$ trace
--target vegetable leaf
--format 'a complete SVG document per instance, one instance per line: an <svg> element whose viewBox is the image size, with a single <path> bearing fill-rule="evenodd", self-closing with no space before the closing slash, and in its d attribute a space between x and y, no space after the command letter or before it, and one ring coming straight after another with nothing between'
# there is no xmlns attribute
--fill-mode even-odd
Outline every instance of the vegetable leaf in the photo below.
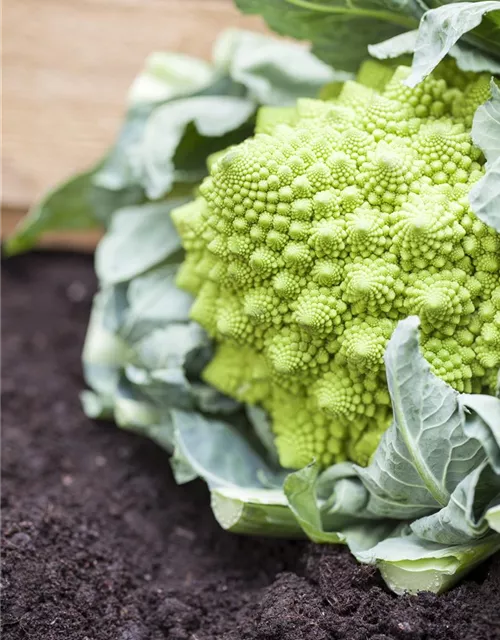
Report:
<svg viewBox="0 0 500 640"><path fill-rule="evenodd" d="M370 53L375 56L384 58L398 56L402 53L414 50L413 62L411 75L405 81L408 86L413 87L423 80L433 70L464 34L479 26L485 14L494 11L500 11L500 2L454 2L426 12L422 18L417 33L413 32L401 36L394 42L385 42L370 48ZM493 70L486 63L486 70L495 72L499 70L498 63L493 62ZM499 50L499 44L496 39L492 39L495 49ZM494 31L499 31L498 27L494 27ZM458 53L459 63L461 58Z"/></svg>
<svg viewBox="0 0 500 640"><path fill-rule="evenodd" d="M277 489L243 488L227 486L211 489L211 504L214 515L220 525L224 530L247 535L257 535L269 537L304 538L305 534L289 508L283 491Z"/></svg>
<svg viewBox="0 0 500 640"><path fill-rule="evenodd" d="M369 507L372 512L384 517L403 518L419 517L448 504L451 493L463 477L477 466L485 457L478 441L468 438L463 430L464 412L458 401L458 394L449 386L430 372L430 366L420 352L418 344L418 318L412 316L398 324L388 344L384 359L394 415L394 423L385 433L368 468L356 467L358 474L371 494Z"/></svg>
<svg viewBox="0 0 500 640"><path fill-rule="evenodd" d="M366 491L358 480L353 477L352 465L343 463L336 465L319 476L319 465L312 463L306 467L289 475L285 480L284 489L290 508L303 529L311 540L317 543L346 543L353 552L370 548L388 536L396 528L396 522L389 520L375 520L372 515L364 511L361 504L366 502ZM336 477L332 493L333 499L326 504L317 499L317 492L324 491L325 475L329 473L328 484ZM355 511L361 507L361 511Z"/></svg>
<svg viewBox="0 0 500 640"><path fill-rule="evenodd" d="M214 60L216 68L223 70L236 82L246 87L250 99L259 104L273 106L283 106L294 105L297 99L307 96L315 97L320 87L335 80L344 81L350 78L351 74L347 72L334 72L328 65L311 55L308 50L294 43L278 40L256 33L229 29L217 40L214 50Z"/></svg>
<svg viewBox="0 0 500 640"><path fill-rule="evenodd" d="M500 89L492 78L491 85L492 98L479 107L476 111L473 122L472 131L472 137L474 142L483 152L488 162L493 162L500 157Z"/></svg>
<svg viewBox="0 0 500 640"><path fill-rule="evenodd" d="M411 524L411 530L421 538L443 544L448 545L468 543L473 538L482 537L488 532L489 526L484 516L487 509L500 494L500 475L496 475L486 459L463 479L457 486L451 495L449 503L437 513L421 518Z"/></svg>
<svg viewBox="0 0 500 640"><path fill-rule="evenodd" d="M307 535L313 542L322 543L345 543L345 536L338 532L334 531L325 531L321 519L321 514L316 499L315 486L319 471L319 466L314 463L304 468L289 475L286 479L284 485L284 491L291 509L301 526Z"/></svg>
<svg viewBox="0 0 500 640"><path fill-rule="evenodd" d="M97 274L101 282L108 284L114 284L128 280L143 273L152 267L162 262L181 250L181 244L170 217L170 211L186 201L181 199L175 199L157 203L150 203L134 207L128 207L121 209L114 214L107 233L100 243L96 251L95 265Z"/></svg>
<svg viewBox="0 0 500 640"><path fill-rule="evenodd" d="M469 194L469 201L472 209L476 215L488 225L500 232L500 89L492 79L491 84L492 98L477 109L474 118L472 132L473 140L482 150L487 160L486 173L482 179L474 185Z"/></svg>
<svg viewBox="0 0 500 640"><path fill-rule="evenodd" d="M471 45L466 42L459 42L451 47L448 53L456 60L458 67L464 71L470 71L477 72L488 71L492 73L500 73L500 62L490 54L482 51ZM419 30L415 29L398 35L390 39L377 44L369 45L368 50L373 57L380 59L396 58L406 54L414 54L419 36Z"/></svg>
<svg viewBox="0 0 500 640"><path fill-rule="evenodd" d="M500 399L493 396L489 396L480 394L461 394L459 400L466 409L467 413L464 431L469 437L474 438L480 442L495 472L500 475Z"/></svg>
<svg viewBox="0 0 500 640"><path fill-rule="evenodd" d="M425 9L418 0L358 0L354 3L346 0L236 0L237 5L244 13L258 13L262 15L272 30L280 34L311 42L313 53L336 69L355 72L367 54L367 46L378 39L386 39L398 34L405 30L415 28Z"/></svg>
<svg viewBox="0 0 500 640"><path fill-rule="evenodd" d="M186 322L192 302L191 296L175 286L175 280L177 273L177 264L165 264L146 272L132 279L127 289L127 303L128 307L120 329L120 335L128 341L133 342L145 336L153 330L164 328L168 325L175 322Z"/></svg>
<svg viewBox="0 0 500 640"><path fill-rule="evenodd" d="M244 488L263 487L260 474L264 473L268 477L274 477L274 472L265 463L261 457L252 449L246 439L233 427L221 420L209 419L197 413L174 410L172 414L176 436L176 444L183 456L201 477L206 481L210 488L225 486Z"/></svg>
<svg viewBox="0 0 500 640"><path fill-rule="evenodd" d="M413 534L387 538L370 549L356 552L356 558L362 563L377 564L386 583L396 594L415 593L422 591L430 591L434 593L441 593L451 587L473 568L500 548L500 535L492 534L486 538L461 545L444 545L420 539Z"/></svg>
<svg viewBox="0 0 500 640"><path fill-rule="evenodd" d="M277 450L274 441L274 435L272 431L270 418L266 412L260 407L250 405L246 405L246 413L250 421L257 436L265 448L269 456L271 462L277 465L279 460Z"/></svg>
<svg viewBox="0 0 500 640"><path fill-rule="evenodd" d="M152 104L161 102L185 95L194 93L209 85L213 80L214 71L210 63L190 56L171 52L154 52L147 57L143 69L134 81L128 93L128 105L147 104Z"/></svg>
<svg viewBox="0 0 500 640"><path fill-rule="evenodd" d="M485 176L475 184L469 193L469 201L472 209L479 218L488 225L500 232L500 156L488 167Z"/></svg>
<svg viewBox="0 0 500 640"><path fill-rule="evenodd" d="M486 519L490 527L495 531L500 533L500 504L492 507L487 511L486 515Z"/></svg>
<svg viewBox="0 0 500 640"><path fill-rule="evenodd" d="M120 375L120 369L126 361L129 354L129 347L114 330L107 327L106 322L109 318L112 307L110 301L114 293L112 286L101 290L94 297L93 305L82 354L83 370L86 382L101 397L104 405L113 405L113 396L116 391Z"/></svg>
<svg viewBox="0 0 500 640"><path fill-rule="evenodd" d="M238 131L254 114L256 107L254 102L245 98L225 96L198 96L170 102L158 108L150 117L145 127L143 138L136 150L137 155L134 159L134 170L150 199L157 199L169 192L173 185L176 174L175 154L183 138L188 135L193 137L189 144L191 151L188 165L177 169L181 180L197 181L203 177L206 171L205 166L205 158L218 149L225 147L236 141L234 137L224 137L233 131L238 138ZM190 123L195 128L189 129ZM194 154L191 149L197 149Z"/></svg>
<svg viewBox="0 0 500 640"><path fill-rule="evenodd" d="M12 237L8 239L3 248L8 256L29 250L35 243L39 235L48 231L57 230L80 230L98 227L99 223L95 216L90 199L90 191L92 187L92 180L98 167L94 167L69 179L58 187L50 191L33 207L22 221Z"/></svg>

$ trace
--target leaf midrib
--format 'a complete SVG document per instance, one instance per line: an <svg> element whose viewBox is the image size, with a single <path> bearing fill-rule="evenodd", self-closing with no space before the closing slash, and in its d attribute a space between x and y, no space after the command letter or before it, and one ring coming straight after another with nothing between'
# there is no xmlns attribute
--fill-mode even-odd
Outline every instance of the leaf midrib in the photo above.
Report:
<svg viewBox="0 0 500 640"><path fill-rule="evenodd" d="M397 383L393 389L395 402L393 402L393 407L397 423L399 426L401 435L404 441L414 465L425 486L434 499L442 506L447 506L449 499L449 494L441 489L437 481L436 481L422 456L419 455L419 450L412 436L406 420L404 412L402 409L402 400L400 394L400 387ZM419 402L419 415L422 416L422 410L423 394L421 394Z"/></svg>
<svg viewBox="0 0 500 640"><path fill-rule="evenodd" d="M287 3L303 9L316 11L325 13L357 16L362 17L379 19L379 20L399 25L413 30L418 24L418 20L399 14L387 11L379 10L381 11L374 10L336 6L328 6L322 5L306 0L285 0Z"/></svg>

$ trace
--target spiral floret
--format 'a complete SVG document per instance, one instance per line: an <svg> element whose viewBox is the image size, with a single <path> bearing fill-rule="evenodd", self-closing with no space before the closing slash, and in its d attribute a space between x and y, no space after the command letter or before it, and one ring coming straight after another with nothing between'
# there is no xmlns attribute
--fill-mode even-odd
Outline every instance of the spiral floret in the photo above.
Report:
<svg viewBox="0 0 500 640"><path fill-rule="evenodd" d="M433 372L459 391L493 393L500 362L500 235L475 217L468 204L468 192L484 173L484 159L470 138L474 109L488 97L489 78L460 72L447 61L414 89L403 84L410 70L400 66L389 79L385 67L379 83L372 82L373 71L359 73L368 85L348 81L335 101L299 100L296 109L266 109L259 118L257 135L217 156L196 200L172 213L187 255L178 277L178 284L196 296L191 314L213 337L218 350L203 374L209 383L241 401L260 404L270 413L281 463L286 467L299 467L315 459L325 466L347 458L365 465L392 417L382 355L398 321L410 315L420 316L422 350Z"/></svg>

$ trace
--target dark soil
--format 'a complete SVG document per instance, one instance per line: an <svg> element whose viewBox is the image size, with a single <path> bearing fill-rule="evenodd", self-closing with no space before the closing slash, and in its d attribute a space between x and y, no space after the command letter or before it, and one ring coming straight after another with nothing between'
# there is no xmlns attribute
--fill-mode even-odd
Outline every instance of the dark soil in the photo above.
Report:
<svg viewBox="0 0 500 640"><path fill-rule="evenodd" d="M3 407L3 621L3 640L369 640L486 640L500 637L500 557L496 557L449 594L442 596L397 597L387 592L375 569L358 566L345 549L300 543L241 538L221 531L212 517L204 484L197 482L178 487L172 479L166 454L149 442L109 425L87 420L80 409L78 394L83 387L79 357L95 284L90 257L36 254L6 262L3 267L3 358L2 385Z"/></svg>

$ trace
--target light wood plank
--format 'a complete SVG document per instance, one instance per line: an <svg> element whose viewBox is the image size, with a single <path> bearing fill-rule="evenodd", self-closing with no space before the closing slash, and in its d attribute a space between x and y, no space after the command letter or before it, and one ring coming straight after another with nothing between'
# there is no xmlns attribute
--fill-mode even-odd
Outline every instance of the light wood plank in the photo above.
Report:
<svg viewBox="0 0 500 640"><path fill-rule="evenodd" d="M3 132L2 205L20 212L26 210L46 189L72 173L84 168L94 161L114 138L123 113L124 98L131 81L140 68L145 57L153 50L170 50L208 58L215 38L220 31L231 26L266 31L260 18L241 16L230 0L3 0Z"/></svg>

